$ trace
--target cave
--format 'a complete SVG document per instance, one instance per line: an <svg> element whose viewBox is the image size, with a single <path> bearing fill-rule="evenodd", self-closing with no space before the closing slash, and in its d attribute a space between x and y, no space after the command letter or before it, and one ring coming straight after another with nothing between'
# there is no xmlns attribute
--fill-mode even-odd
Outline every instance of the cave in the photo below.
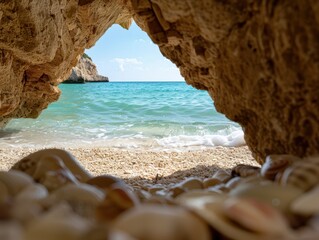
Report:
<svg viewBox="0 0 319 240"><path fill-rule="evenodd" d="M232 1L223 3L218 1L191 1L186 4L173 1L107 1L73 1L51 4L46 1L40 4L11 1L1 2L1 83L1 121L4 125L10 118L31 117L36 118L48 104L58 99L60 93L57 84L66 78L85 48L90 48L112 24L117 23L128 28L133 17L136 22L160 48L162 54L178 66L187 83L196 88L207 90L214 100L216 109L243 127L246 141L256 160L260 163L264 162L266 156L271 153L282 154L293 154L302 157L318 153L319 141L316 131L318 122L317 102L318 98L318 62L316 54L318 48L316 18L317 3L313 1L252 2Z"/></svg>
<svg viewBox="0 0 319 240"><path fill-rule="evenodd" d="M319 151L318 119L319 77L318 55L319 45L319 28L318 22L319 2L315 0L277 1L266 0L262 1L240 0L223 1L213 0L188 1L166 0L115 0L27 1L0 1L0 90L1 98L0 113L2 127L12 118L35 118L52 102L58 99L60 92L57 86L66 77L86 48L91 48L111 25L116 23L128 29L133 19L159 47L162 54L173 62L179 69L186 82L196 88L208 91L213 100L217 110L242 126L247 144L257 162L261 164L280 158L279 168L296 161L294 168L304 170L300 175L296 174L295 179L283 174L279 180L297 184L298 188L290 191L295 196L300 194L299 190L307 191L318 183L318 166L316 158L310 156L317 155ZM197 205L191 202L191 197L180 200L207 221L204 200ZM232 208L245 211L241 206L252 202L229 202L229 214L235 222L239 219L230 214ZM261 186L267 194L281 191L275 186ZM189 222L178 226L187 226L198 221L184 213ZM252 239L250 235L239 231L240 239ZM296 203L293 208L299 213L305 214ZM215 226L222 226L226 222L214 222ZM160 210L145 210L146 215ZM122 222L118 224L125 229L129 227ZM274 218L278 223L282 223L281 217ZM279 234L279 229L273 230L272 234ZM203 230L203 240L208 232ZM263 232L268 230L252 229ZM116 196L120 190L114 190ZM263 215L257 215L264 221ZM273 158L265 158L272 154Z"/></svg>

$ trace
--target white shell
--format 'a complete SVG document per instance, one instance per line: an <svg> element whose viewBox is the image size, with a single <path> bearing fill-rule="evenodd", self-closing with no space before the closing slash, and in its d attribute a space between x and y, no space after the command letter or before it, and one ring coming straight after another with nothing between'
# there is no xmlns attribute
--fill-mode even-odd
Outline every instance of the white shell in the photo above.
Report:
<svg viewBox="0 0 319 240"><path fill-rule="evenodd" d="M99 203L104 199L105 195L105 193L101 190L97 188L87 184L81 184L77 185L73 184L69 184L67 185L62 187L54 192L50 195L50 198L54 199L55 202L60 201L79 201L86 202L94 204L98 204Z"/></svg>
<svg viewBox="0 0 319 240"><path fill-rule="evenodd" d="M313 217L307 221L307 225L297 229L295 232L296 238L299 240L317 240L319 236L319 215L318 215L314 217Z"/></svg>
<svg viewBox="0 0 319 240"><path fill-rule="evenodd" d="M146 205L134 208L124 213L117 218L114 224L114 227L119 230L129 234L137 239L150 240L174 240L178 239L199 240L210 240L211 238L208 226L202 221L184 209L178 207L154 205Z"/></svg>
<svg viewBox="0 0 319 240"><path fill-rule="evenodd" d="M101 190L93 186L86 184L77 184L79 185L72 184L68 184L50 194L46 201L50 206L58 204L56 203L66 202L79 214L87 217L93 214L96 208L103 200L106 194Z"/></svg>
<svg viewBox="0 0 319 240"><path fill-rule="evenodd" d="M230 180L232 176L231 175L231 174L226 171L222 169L219 169L218 171L213 174L212 178L214 178L220 180L221 183L225 183L229 180Z"/></svg>
<svg viewBox="0 0 319 240"><path fill-rule="evenodd" d="M316 186L319 182L319 156L315 156L313 157L309 157L295 162L283 172L282 177L281 175L280 183L285 186L290 185L298 188L304 191L307 191L312 188Z"/></svg>
<svg viewBox="0 0 319 240"><path fill-rule="evenodd" d="M11 212L12 218L13 218L23 223L26 223L33 219L37 217L39 217L43 210L43 207L41 203L41 200L45 199L48 195L48 193L47 189L43 186L39 184L30 184L23 189L23 190L18 193L14 199L14 203L12 207Z"/></svg>
<svg viewBox="0 0 319 240"><path fill-rule="evenodd" d="M62 160L56 156L53 156L49 155L44 158L40 159L35 166L35 170L32 176L36 181L42 184L50 191L54 190L60 187L69 183L73 183L77 184L79 182L76 178L66 166Z"/></svg>
<svg viewBox="0 0 319 240"><path fill-rule="evenodd" d="M292 202L295 199L302 194L301 190L292 186L288 186L284 187L274 183L270 182L265 182L257 183L251 182L249 183L241 184L235 188L230 191L229 195L233 197L248 198L253 198L260 201L265 202L274 207L281 210L285 211L289 211L289 206Z"/></svg>
<svg viewBox="0 0 319 240"><path fill-rule="evenodd" d="M38 201L47 197L48 196L48 192L46 188L42 185L38 184L31 184L26 187L19 193L17 194L15 198L15 202L34 201Z"/></svg>
<svg viewBox="0 0 319 240"><path fill-rule="evenodd" d="M25 236L25 240L73 240L77 240L91 227L91 223L87 220L81 217L76 214L66 205L62 204L50 210L50 212L28 224L26 229Z"/></svg>
<svg viewBox="0 0 319 240"><path fill-rule="evenodd" d="M43 209L42 205L37 202L31 201L19 201L12 205L10 212L12 218L24 224L29 222L34 219L38 217L42 214L43 210Z"/></svg>
<svg viewBox="0 0 319 240"><path fill-rule="evenodd" d="M139 240L135 238L134 239L131 235L130 237L129 235L119 231L111 231L109 234L107 239L110 240ZM86 239L84 240L88 240L90 239Z"/></svg>
<svg viewBox="0 0 319 240"><path fill-rule="evenodd" d="M5 172L6 171L1 171L0 174L0 180L7 188L10 194L10 195L14 196L23 189L30 184L33 184L34 182L32 178L26 174L22 172L14 170L12 170Z"/></svg>
<svg viewBox="0 0 319 240"><path fill-rule="evenodd" d="M225 186L226 188L231 189L232 189L239 185L243 180L241 177L235 177L231 179L225 184Z"/></svg>
<svg viewBox="0 0 319 240"><path fill-rule="evenodd" d="M307 192L302 195L296 199L294 201L291 205L291 211L294 213L304 215L314 215L319 214L319 187L317 187L315 188L309 192Z"/></svg>
<svg viewBox="0 0 319 240"><path fill-rule="evenodd" d="M254 199L228 198L224 203L224 210L226 215L232 220L236 222L240 225L252 231L257 232L268 235L281 236L285 233L289 232L288 225L285 219L279 211L267 204Z"/></svg>
<svg viewBox="0 0 319 240"><path fill-rule="evenodd" d="M13 166L12 169L23 171L31 175L33 175L37 164L40 159L44 159L52 157L55 158L62 160L65 165L72 173L75 176L82 182L85 182L89 180L92 176L88 171L83 168L73 155L66 151L61 149L44 149L31 154L22 159Z"/></svg>
<svg viewBox="0 0 319 240"><path fill-rule="evenodd" d="M282 235L277 238L278 236L265 235L265 236L255 232L250 231L244 228L242 228L237 224L232 221L226 216L224 206L224 201L226 200L226 196L221 194L215 194L210 196L205 193L201 198L198 193L198 196L184 196L179 197L181 201L179 202L183 205L193 210L215 229L217 229L222 235L227 237L231 239L242 240L251 240L288 239L293 239L295 238L290 238L291 236L290 232L284 231L283 230Z"/></svg>
<svg viewBox="0 0 319 240"><path fill-rule="evenodd" d="M203 184L201 180L198 178L193 177L189 177L181 182L174 185L171 189L174 192L173 195L176 196L181 193L185 191L188 191L197 189L201 189L203 188ZM176 194L177 193L179 194Z"/></svg>
<svg viewBox="0 0 319 240"><path fill-rule="evenodd" d="M25 240L23 236L23 232L22 228L19 223L14 222L4 221L0 221L0 239L3 240Z"/></svg>
<svg viewBox="0 0 319 240"><path fill-rule="evenodd" d="M300 158L291 155L287 155L284 154L280 155L271 155L267 156L265 161L261 169L261 175L266 178L272 180L274 180L277 174L284 171L287 167L291 165L293 162L301 160Z"/></svg>
<svg viewBox="0 0 319 240"><path fill-rule="evenodd" d="M212 187L222 183L219 179L215 178L207 178L203 180L203 187L206 188Z"/></svg>
<svg viewBox="0 0 319 240"><path fill-rule="evenodd" d="M201 180L197 178L193 177L189 177L191 178L188 178L181 182L180 185L185 191L188 191L196 189L201 189L203 188L203 184Z"/></svg>
<svg viewBox="0 0 319 240"><path fill-rule="evenodd" d="M251 176L255 176L260 174L260 167L253 166L244 164L240 164L234 167L233 168L231 174L233 177L237 177L238 176L244 178Z"/></svg>

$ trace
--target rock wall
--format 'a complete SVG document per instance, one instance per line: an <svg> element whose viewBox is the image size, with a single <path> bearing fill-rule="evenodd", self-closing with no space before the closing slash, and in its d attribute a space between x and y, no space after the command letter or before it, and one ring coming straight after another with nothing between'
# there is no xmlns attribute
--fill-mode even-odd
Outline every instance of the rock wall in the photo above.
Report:
<svg viewBox="0 0 319 240"><path fill-rule="evenodd" d="M60 92L57 86L61 81L67 78L72 67L76 65L79 58L83 53L85 48L91 47L113 23L118 23L125 27L130 26L131 16L128 11L123 8L126 0L68 0L52 1L48 0L38 1L9 0L0 2L0 117L0 125L5 124L10 118L29 117L37 117L48 104L58 99Z"/></svg>
<svg viewBox="0 0 319 240"><path fill-rule="evenodd" d="M259 162L263 161L265 156L270 153L291 153L301 156L319 153L319 14L319 1L313 0L291 0L273 1L233 0L229 1L209 0L194 1L152 0L131 0L135 20L141 28L148 32L152 40L158 44L162 53L176 64L188 83L197 88L207 90L213 98L217 110L232 120L238 122L244 129L246 142Z"/></svg>
<svg viewBox="0 0 319 240"><path fill-rule="evenodd" d="M279 1L267 0L231 0L227 1L213 0L116 0L24 1L0 1L0 85L1 93L0 120L4 122L12 117L35 117L51 102L58 98L59 92L56 86L77 62L77 56L83 53L84 48L90 47L116 21L125 27L129 26L131 14L142 29L146 31L154 42L158 44L162 53L179 67L182 74L188 83L197 88L207 90L214 100L216 109L231 119L241 124L245 132L245 138L257 161L261 162L268 153L290 153L302 156L319 153L319 135L317 134L319 126L319 58L319 0L283 0Z"/></svg>
<svg viewBox="0 0 319 240"><path fill-rule="evenodd" d="M63 82L66 83L76 83L95 82L109 82L108 77L103 76L98 74L98 72L96 66L92 61L90 58L82 56L79 60L76 66L72 68L71 73L67 80Z"/></svg>

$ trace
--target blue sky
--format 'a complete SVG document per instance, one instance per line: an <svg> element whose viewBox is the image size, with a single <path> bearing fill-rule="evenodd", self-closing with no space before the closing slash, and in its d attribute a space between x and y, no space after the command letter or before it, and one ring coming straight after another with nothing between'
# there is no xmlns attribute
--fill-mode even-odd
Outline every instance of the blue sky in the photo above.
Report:
<svg viewBox="0 0 319 240"><path fill-rule="evenodd" d="M153 43L145 32L143 32L133 21L133 23L129 30L124 29L115 23L97 42L93 47L85 51L92 59L97 66L99 74L109 77L110 81L184 81L180 74L178 68L161 54L157 45Z"/></svg>

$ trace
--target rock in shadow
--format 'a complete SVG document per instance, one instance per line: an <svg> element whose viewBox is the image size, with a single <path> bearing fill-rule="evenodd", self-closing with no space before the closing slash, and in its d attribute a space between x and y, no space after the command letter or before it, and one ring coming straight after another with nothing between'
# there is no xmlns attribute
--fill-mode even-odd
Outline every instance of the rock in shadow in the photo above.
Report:
<svg viewBox="0 0 319 240"><path fill-rule="evenodd" d="M9 138L16 134L20 132L20 130L16 129L0 129L0 138Z"/></svg>

